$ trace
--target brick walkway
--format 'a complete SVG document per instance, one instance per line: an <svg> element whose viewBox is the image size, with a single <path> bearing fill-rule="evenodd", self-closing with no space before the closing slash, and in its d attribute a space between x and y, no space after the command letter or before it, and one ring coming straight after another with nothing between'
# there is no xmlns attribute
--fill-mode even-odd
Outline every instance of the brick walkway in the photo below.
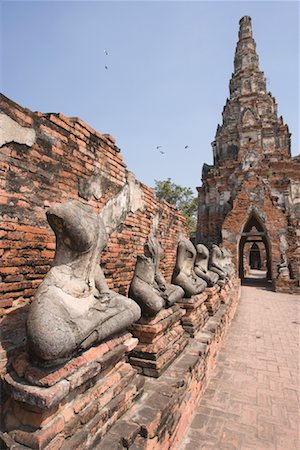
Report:
<svg viewBox="0 0 300 450"><path fill-rule="evenodd" d="M192 423L179 450L219 450L223 449L254 450L300 450L299 429L299 340L300 320L299 311L300 299L295 295L274 293L263 288L244 286L238 308L208 385L196 412Z"/></svg>

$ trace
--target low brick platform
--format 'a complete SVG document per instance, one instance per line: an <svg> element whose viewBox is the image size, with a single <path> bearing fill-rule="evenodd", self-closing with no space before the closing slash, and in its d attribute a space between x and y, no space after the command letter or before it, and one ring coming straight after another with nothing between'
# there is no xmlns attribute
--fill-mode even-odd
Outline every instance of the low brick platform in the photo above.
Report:
<svg viewBox="0 0 300 450"><path fill-rule="evenodd" d="M300 446L299 426L300 422L299 349L299 325L300 305L298 296L273 292L270 285L260 286L242 286L242 293L238 307L206 389L201 398L190 426L185 435L179 450L235 449L240 450L299 450Z"/></svg>
<svg viewBox="0 0 300 450"><path fill-rule="evenodd" d="M285 278L287 277L279 277L278 279L274 280L274 285L276 293L277 292L289 294L300 294L300 284L298 280L290 279Z"/></svg>
<svg viewBox="0 0 300 450"><path fill-rule="evenodd" d="M210 288L205 288L205 293L207 294L207 298L205 302L209 315L212 316L217 312L221 304L220 287L216 285ZM224 290L224 288L221 289Z"/></svg>
<svg viewBox="0 0 300 450"><path fill-rule="evenodd" d="M139 343L129 355L129 362L140 373L144 375L157 378L162 374L167 367L168 367L187 345L188 339L180 322L185 312L179 305L175 305L167 309L161 311L153 318L143 318L137 323L132 326L130 330L134 337L139 338Z"/></svg>
<svg viewBox="0 0 300 450"><path fill-rule="evenodd" d="M64 364L51 369L42 369L31 366L26 353L21 354L12 361L12 368L4 378L8 399L4 407L4 424L6 433L2 434L1 448L24 448L54 450L72 450L76 448L94 448L103 436L117 420L131 407L135 400L143 392L144 378L138 375L135 369L125 361L126 353L132 350L139 342L129 333L125 333L117 337L91 348L77 357Z"/></svg>
<svg viewBox="0 0 300 450"><path fill-rule="evenodd" d="M219 294L219 296L221 303L226 303L230 299L230 295L228 295L230 291L234 285L235 281L235 277L231 277L224 287L221 288Z"/></svg>
<svg viewBox="0 0 300 450"><path fill-rule="evenodd" d="M181 321L183 327L186 332L193 338L199 330L203 327L208 318L208 311L205 303L208 297L206 293L195 295L190 298L184 298L178 303L186 312Z"/></svg>
<svg viewBox="0 0 300 450"><path fill-rule="evenodd" d="M96 450L122 450L126 448L133 450L177 450L196 409L202 392L207 382L224 339L234 314L240 294L240 285L236 279L227 293L228 297L227 301L221 305L214 317L210 317L200 332L196 334L195 338L190 340L184 351L169 367L158 380L146 378L143 395L123 417L110 430L96 448Z"/></svg>

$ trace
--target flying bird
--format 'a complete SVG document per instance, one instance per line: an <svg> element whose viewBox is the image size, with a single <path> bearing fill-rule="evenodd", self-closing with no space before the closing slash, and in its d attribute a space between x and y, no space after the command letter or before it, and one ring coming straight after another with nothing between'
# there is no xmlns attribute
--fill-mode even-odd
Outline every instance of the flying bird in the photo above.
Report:
<svg viewBox="0 0 300 450"><path fill-rule="evenodd" d="M108 57L109 53L107 50L106 50L104 50L105 55L107 55Z"/></svg>
<svg viewBox="0 0 300 450"><path fill-rule="evenodd" d="M183 148L188 149L190 147L187 145Z"/></svg>
<svg viewBox="0 0 300 450"><path fill-rule="evenodd" d="M165 154L165 152L164 151L160 151L161 154Z"/></svg>
<svg viewBox="0 0 300 450"><path fill-rule="evenodd" d="M159 149L163 146L157 146L156 149Z"/></svg>
<svg viewBox="0 0 300 450"><path fill-rule="evenodd" d="M108 66L105 65L105 69L108 70Z"/></svg>

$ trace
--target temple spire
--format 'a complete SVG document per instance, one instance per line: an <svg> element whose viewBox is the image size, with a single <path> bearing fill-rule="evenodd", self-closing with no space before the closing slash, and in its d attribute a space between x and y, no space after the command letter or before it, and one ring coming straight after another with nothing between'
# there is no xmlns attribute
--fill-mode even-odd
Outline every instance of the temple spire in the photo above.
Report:
<svg viewBox="0 0 300 450"><path fill-rule="evenodd" d="M247 16L245 16L241 18L239 22L240 27L239 30L239 40L243 39L244 38L252 38L252 30L251 17Z"/></svg>
<svg viewBox="0 0 300 450"><path fill-rule="evenodd" d="M234 70L230 82L230 98L226 102L222 115L222 123L217 129L215 140L212 144L213 149L215 166L219 167L229 160L243 160L245 153L254 152L261 157L266 153L278 158L282 155L290 156L288 128L277 115L277 107L275 99L266 89L266 80L264 74L259 67L259 60L256 50L256 44L252 35L251 17L243 16L239 23L238 41L236 47L234 62Z"/></svg>
<svg viewBox="0 0 300 450"><path fill-rule="evenodd" d="M237 43L234 62L234 75L236 75L241 71L249 70L254 71L259 71L259 60L258 56L256 52L256 44L254 40L252 34L252 30L251 19L248 15L241 18L240 23L239 34L238 33L239 39Z"/></svg>
<svg viewBox="0 0 300 450"><path fill-rule="evenodd" d="M259 58L256 52L256 44L252 35L252 28L251 19L249 16L245 16L240 19L239 24L240 26L238 36L238 41L236 47L234 62L234 72L230 84L230 97L232 98L243 94L247 92L258 93L266 93L266 84L263 72L260 71L259 64Z"/></svg>

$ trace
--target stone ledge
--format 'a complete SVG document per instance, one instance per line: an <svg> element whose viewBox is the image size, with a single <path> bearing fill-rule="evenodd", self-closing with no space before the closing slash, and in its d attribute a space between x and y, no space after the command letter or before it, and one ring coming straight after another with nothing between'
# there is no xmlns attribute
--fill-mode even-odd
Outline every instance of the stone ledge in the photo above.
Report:
<svg viewBox="0 0 300 450"><path fill-rule="evenodd" d="M138 344L138 340L133 338L131 334L127 333L116 338L89 349L81 355L64 364L51 369L34 367L30 363L27 354L23 353L12 362L15 373L12 371L3 378L11 397L18 401L24 402L42 409L48 409L58 404L65 397L77 387L81 385L86 381L105 371L110 366L112 366L119 362L126 353L131 350Z"/></svg>
<svg viewBox="0 0 300 450"><path fill-rule="evenodd" d="M183 298L179 301L177 303L184 309L195 309L201 305L203 303L204 303L208 296L209 295L205 292L200 294L195 295L190 298Z"/></svg>
<svg viewBox="0 0 300 450"><path fill-rule="evenodd" d="M140 334L145 335L157 335L165 331L170 325L179 320L180 320L184 313L177 304L171 307L160 312L153 318L143 318L143 320L135 324L130 327L130 331L138 338Z"/></svg>
<svg viewBox="0 0 300 450"><path fill-rule="evenodd" d="M137 346L138 340L129 333L123 333L117 337L91 348L76 358L55 368L37 368L30 365L28 358L24 353L12 364L19 374L12 369L5 377L8 398L4 406L3 413L5 431L0 440L8 448L16 448L56 450L60 449L65 450L76 448L78 444L84 448L94 448L94 446L143 392L144 378L138 375L136 370L126 362L126 354Z"/></svg>
<svg viewBox="0 0 300 450"><path fill-rule="evenodd" d="M182 317L181 322L184 329L191 337L195 337L196 333L203 327L208 318L208 310L206 305L208 297L208 294L204 292L200 294L192 296L191 298L184 298L178 303L186 312L184 316Z"/></svg>
<svg viewBox="0 0 300 450"><path fill-rule="evenodd" d="M159 377L174 360L180 354L187 344L188 340L180 321L186 312L177 305L171 307L161 311L154 318L144 318L130 328L132 334L140 340L139 344L129 353L128 358L131 365L141 374L155 378Z"/></svg>

